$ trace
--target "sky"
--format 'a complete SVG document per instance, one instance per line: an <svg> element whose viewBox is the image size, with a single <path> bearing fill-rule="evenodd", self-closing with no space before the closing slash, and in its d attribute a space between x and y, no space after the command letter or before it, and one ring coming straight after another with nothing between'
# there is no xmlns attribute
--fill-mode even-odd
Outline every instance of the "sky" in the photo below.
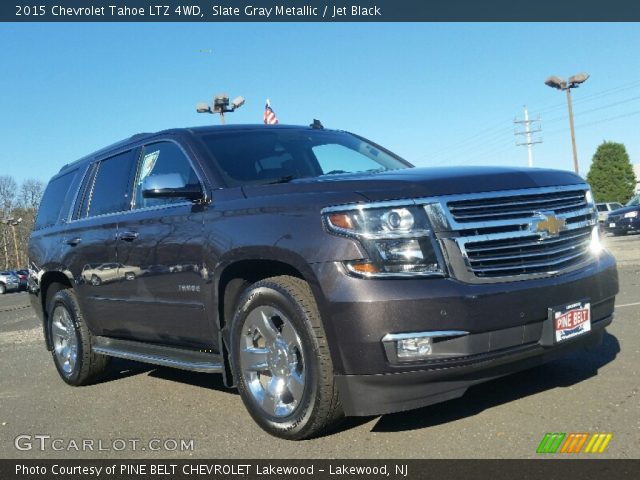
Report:
<svg viewBox="0 0 640 480"><path fill-rule="evenodd" d="M640 163L640 61L640 29L637 24L563 23L544 24L510 23L322 24L318 23L140 24L109 23L5 24L0 25L0 134L3 147L0 153L0 175L11 175L20 182L29 177L47 181L62 165L135 133L219 123L217 116L196 113L194 106L220 92L246 97L246 105L226 117L228 123L261 123L267 97L281 123L307 125L316 117L327 127L352 131L383 145L418 166L463 165L527 165L527 147L515 146L514 119L522 119L525 104L532 118L540 116L542 131L533 136L543 142L533 146L534 166L572 170L573 164L565 94L542 83L550 75L565 77L584 71L592 76L573 93L577 143L581 175L586 175L596 147L604 140L624 143L633 163Z"/></svg>

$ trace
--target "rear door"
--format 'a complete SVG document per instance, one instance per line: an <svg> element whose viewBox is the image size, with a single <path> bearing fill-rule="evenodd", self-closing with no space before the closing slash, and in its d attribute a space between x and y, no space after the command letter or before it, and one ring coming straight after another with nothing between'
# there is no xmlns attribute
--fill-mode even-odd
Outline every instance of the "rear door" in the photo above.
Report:
<svg viewBox="0 0 640 480"><path fill-rule="evenodd" d="M105 334L168 345L190 346L196 348L214 346L214 331L208 321L203 300L207 275L203 265L203 207L182 198L142 198L142 184L146 176L160 174L179 174L189 184L202 184L185 150L174 140L163 140L145 145L139 158L133 189L132 210L119 218L117 250L119 283L114 284L115 294L125 306L116 316L105 320Z"/></svg>

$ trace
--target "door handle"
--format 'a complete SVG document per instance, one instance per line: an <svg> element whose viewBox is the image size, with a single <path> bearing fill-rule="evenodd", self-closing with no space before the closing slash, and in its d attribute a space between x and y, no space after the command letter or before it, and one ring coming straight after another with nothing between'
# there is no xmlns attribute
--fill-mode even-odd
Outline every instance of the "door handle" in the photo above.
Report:
<svg viewBox="0 0 640 480"><path fill-rule="evenodd" d="M79 237L75 237L65 241L66 244L72 246L77 246L83 240Z"/></svg>
<svg viewBox="0 0 640 480"><path fill-rule="evenodd" d="M138 232L130 231L119 233L118 238L121 240L130 242L138 238L139 235Z"/></svg>

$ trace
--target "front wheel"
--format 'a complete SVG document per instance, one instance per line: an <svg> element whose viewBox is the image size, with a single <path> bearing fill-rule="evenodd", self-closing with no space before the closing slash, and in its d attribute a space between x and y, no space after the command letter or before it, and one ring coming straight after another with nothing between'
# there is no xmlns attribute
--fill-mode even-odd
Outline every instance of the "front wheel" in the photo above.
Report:
<svg viewBox="0 0 640 480"><path fill-rule="evenodd" d="M314 297L307 283L295 277L279 276L260 281L250 286L241 297L232 325L231 338L231 353L233 370L243 402L254 420L267 432L281 438L297 440L316 436L329 428L343 416L334 379L332 363L326 338Z"/></svg>
<svg viewBox="0 0 640 480"><path fill-rule="evenodd" d="M0 295L4 295L6 292L6 286L2 283L0 283Z"/></svg>

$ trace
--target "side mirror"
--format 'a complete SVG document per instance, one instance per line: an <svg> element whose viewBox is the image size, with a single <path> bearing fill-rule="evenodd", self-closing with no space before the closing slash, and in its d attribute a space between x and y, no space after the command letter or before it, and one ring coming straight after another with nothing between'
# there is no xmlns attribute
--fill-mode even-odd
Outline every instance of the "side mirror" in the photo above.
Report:
<svg viewBox="0 0 640 480"><path fill-rule="evenodd" d="M200 184L186 184L181 175L177 173L150 175L143 180L142 191L143 198L184 198L193 201L201 200L204 196Z"/></svg>

